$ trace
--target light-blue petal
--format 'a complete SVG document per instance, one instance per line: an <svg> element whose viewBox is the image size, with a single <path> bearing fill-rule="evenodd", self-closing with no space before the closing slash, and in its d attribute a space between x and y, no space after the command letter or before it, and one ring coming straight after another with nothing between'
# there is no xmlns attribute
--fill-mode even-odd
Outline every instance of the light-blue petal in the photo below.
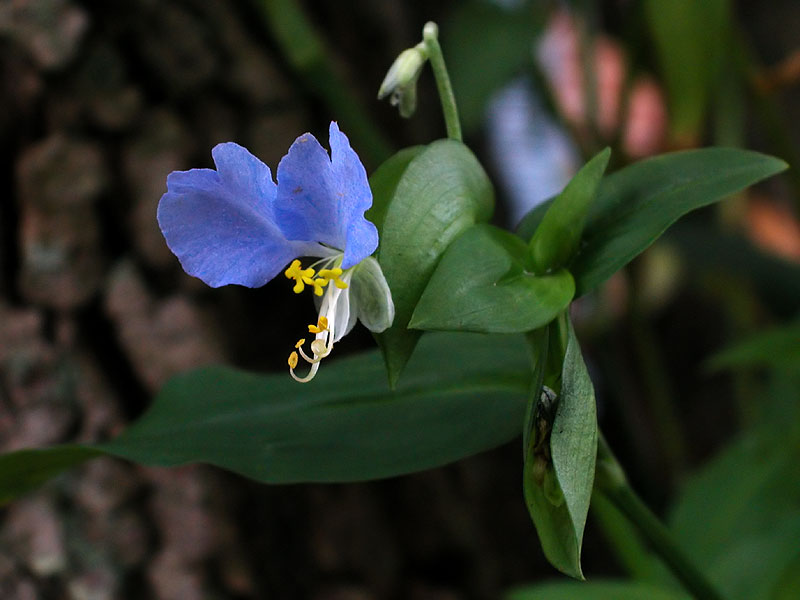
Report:
<svg viewBox="0 0 800 600"><path fill-rule="evenodd" d="M234 143L224 143L213 148L212 154L217 170L199 169L172 172L167 179L167 191L160 200L157 217L159 225L169 247L180 261L185 271L213 287L232 284L254 287L262 286L280 272L292 259L305 253L316 254L309 245L288 241L274 221L274 205L276 190L269 168L244 148Z"/></svg>
<svg viewBox="0 0 800 600"><path fill-rule="evenodd" d="M373 253L378 243L377 227L364 218L364 213L373 203L366 172L359 158L336 123L332 122L329 129L330 156L313 135L308 133L297 138L279 164L277 172L278 186L275 208L276 221L288 239L319 242L344 251L342 267L347 269Z"/></svg>

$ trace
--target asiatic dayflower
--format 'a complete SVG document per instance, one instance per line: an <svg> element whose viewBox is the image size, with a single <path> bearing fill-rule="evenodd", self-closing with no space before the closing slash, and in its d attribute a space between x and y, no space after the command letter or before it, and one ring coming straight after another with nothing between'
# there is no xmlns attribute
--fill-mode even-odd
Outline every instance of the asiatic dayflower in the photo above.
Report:
<svg viewBox="0 0 800 600"><path fill-rule="evenodd" d="M363 216L373 202L365 169L346 137L332 121L329 130L330 155L309 132L298 137L278 165L276 186L269 168L244 148L232 142L217 145L211 152L216 168L172 172L167 179L167 189L158 206L158 222L167 244L188 274L198 277L212 288L234 283L252 288L262 286L282 272L292 281L295 294L310 289L318 300L319 316L307 329L314 337L308 354L303 348L306 339L300 338L288 359L291 376L302 383L314 378L321 360L331 354L334 344L351 330L357 319L375 333L388 329L395 315L390 291L377 261L371 255L379 245L377 228ZM307 375L301 378L294 372L301 357L311 366ZM303 267L302 257L314 257L318 260Z"/></svg>

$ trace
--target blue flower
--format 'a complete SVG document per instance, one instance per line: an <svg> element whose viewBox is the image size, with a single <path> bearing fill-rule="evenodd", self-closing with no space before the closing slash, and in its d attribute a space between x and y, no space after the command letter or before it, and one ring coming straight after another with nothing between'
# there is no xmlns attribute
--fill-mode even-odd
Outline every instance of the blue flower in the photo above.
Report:
<svg viewBox="0 0 800 600"><path fill-rule="evenodd" d="M281 272L294 281L294 292L301 293L307 286L322 298L318 322L308 328L317 338L311 343L312 357L303 351L303 339L296 346L298 353L312 365L308 377L300 378L293 373L299 359L296 351L289 358L290 373L301 382L312 379L318 368L318 363L353 326L357 317L375 332L390 326L394 311L389 291L376 260L369 258L379 244L377 228L363 216L373 203L365 168L334 121L329 128L330 155L309 132L297 138L277 167L277 186L268 167L244 148L234 143L219 144L211 151L216 168L172 172L167 179L167 191L160 200L157 218L167 244L187 272L215 288L229 283L259 288ZM299 257L317 257L321 259L304 268ZM359 311L358 306L370 308Z"/></svg>

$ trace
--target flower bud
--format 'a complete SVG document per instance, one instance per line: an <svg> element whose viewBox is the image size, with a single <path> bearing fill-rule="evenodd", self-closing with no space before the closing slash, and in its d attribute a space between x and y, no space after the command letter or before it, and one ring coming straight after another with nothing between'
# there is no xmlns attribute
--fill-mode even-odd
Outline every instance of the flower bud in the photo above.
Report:
<svg viewBox="0 0 800 600"><path fill-rule="evenodd" d="M352 279L352 300L357 311L359 320L372 332L379 333L391 326L395 315L395 309L390 289L378 261L372 257L368 257L355 267Z"/></svg>
<svg viewBox="0 0 800 600"><path fill-rule="evenodd" d="M401 117L408 118L414 113L416 106L416 82L427 59L423 43L418 46L404 50L396 59L385 76L378 93L378 100L390 95L391 105L398 106Z"/></svg>

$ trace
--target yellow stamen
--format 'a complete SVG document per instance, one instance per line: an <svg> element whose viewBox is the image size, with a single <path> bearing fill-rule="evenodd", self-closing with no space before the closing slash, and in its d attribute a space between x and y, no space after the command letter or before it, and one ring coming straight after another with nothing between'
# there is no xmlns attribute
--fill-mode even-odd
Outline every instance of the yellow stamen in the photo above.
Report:
<svg viewBox="0 0 800 600"><path fill-rule="evenodd" d="M309 282L314 288L315 295L319 296L323 296L323 289L327 284L329 280L317 278Z"/></svg>
<svg viewBox="0 0 800 600"><path fill-rule="evenodd" d="M317 296L323 296L327 286L329 294L322 300L321 309L331 316L331 322L326 316L320 315L316 324L307 325L309 333L316 335L310 345L311 355L304 350L306 338L299 339L295 345L295 350L290 355L288 361L291 377L302 384L311 381L318 371L321 360L330 355L334 345L334 339L336 327L334 318L335 312L335 307L343 289L348 288L348 283L341 278L344 272L340 267L321 269L315 274L313 266L302 270L300 261L295 259L285 272L286 277L296 281L294 288L297 293L303 290L306 285L311 286ZM302 378L294 371L299 362L299 357L309 364L308 373ZM312 266L326 265L331 266L334 261L323 258ZM337 289L332 289L331 282L335 285Z"/></svg>
<svg viewBox="0 0 800 600"><path fill-rule="evenodd" d="M302 292L306 284L315 286L316 289L315 279L313 279L315 272L313 268L302 269L300 260L295 259L285 271L284 274L288 279L294 279L296 282L293 288L293 291L298 294Z"/></svg>
<svg viewBox="0 0 800 600"><path fill-rule="evenodd" d="M323 278L327 281L333 281L337 288L344 289L348 287L348 284L340 279L343 272L341 268L337 267L332 269L321 269L318 274L319 277Z"/></svg>
<svg viewBox="0 0 800 600"><path fill-rule="evenodd" d="M308 329L310 333L314 333L317 334L327 330L328 326L328 319L324 316L320 316L317 325L308 325Z"/></svg>

